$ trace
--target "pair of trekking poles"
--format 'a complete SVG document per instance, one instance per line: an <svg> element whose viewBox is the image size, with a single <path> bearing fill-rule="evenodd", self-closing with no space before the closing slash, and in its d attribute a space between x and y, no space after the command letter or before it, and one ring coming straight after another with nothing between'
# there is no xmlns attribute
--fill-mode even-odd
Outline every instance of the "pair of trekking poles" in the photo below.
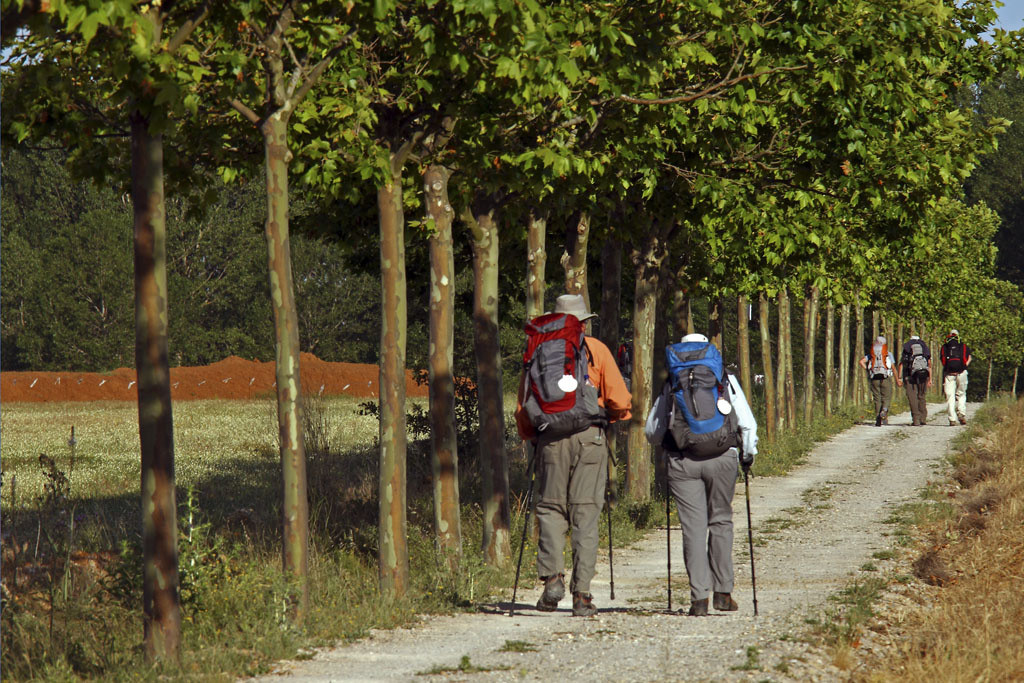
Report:
<svg viewBox="0 0 1024 683"><path fill-rule="evenodd" d="M536 451L533 452L528 465L530 480L526 502L526 513L516 569L513 592L509 616L514 617L517 591L526 537L529 532L529 525L536 474ZM756 592L756 578L753 543L749 485L749 466L743 466L748 527L748 539L751 570L754 616L758 616L758 606ZM671 495L666 471L665 484L666 516L667 580L667 608L670 613L672 608L671 562ZM606 488L606 500L608 532L609 571L610 579L610 599L615 600L611 508L611 490Z"/></svg>
<svg viewBox="0 0 1024 683"><path fill-rule="evenodd" d="M526 513L516 569L513 594L509 614L510 618L514 616L517 590L526 538L529 532L529 525L536 474L536 466L537 453L535 448L528 465L530 480L526 502ZM615 600L613 561L611 506L611 490L606 488L606 499L608 531L608 541L610 584L610 599Z"/></svg>

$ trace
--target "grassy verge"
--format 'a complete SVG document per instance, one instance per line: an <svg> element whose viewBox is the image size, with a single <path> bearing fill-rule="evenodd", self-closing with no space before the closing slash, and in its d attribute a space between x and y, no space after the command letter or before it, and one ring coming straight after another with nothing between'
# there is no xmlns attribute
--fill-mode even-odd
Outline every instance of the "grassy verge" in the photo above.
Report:
<svg viewBox="0 0 1024 683"><path fill-rule="evenodd" d="M409 442L409 537L413 585L406 597L392 601L378 594L376 560L377 422L350 399L325 399L308 411L307 435L310 508L310 610L301 630L292 626L287 616L294 589L280 571L280 477L273 403L269 401L200 401L175 404L175 441L179 512L179 551L184 643L180 664L148 668L142 654L138 411L133 404L5 404L2 415L3 613L3 680L103 679L109 681L227 679L267 672L276 660L304 655L309 648L364 637L371 629L407 624L419 614L459 611L509 599L515 566L496 569L485 565L478 549L481 530L476 449L460 450L464 557L457 571L450 571L432 547L429 451L421 438ZM612 517L615 546L631 544L657 519L657 505L616 505ZM509 439L513 501L513 562L522 530L527 481L522 449ZM533 585L535 548L531 540L525 552L520 587ZM602 548L607 548L607 521L602 519ZM75 446L68 443L74 425Z"/></svg>
<svg viewBox="0 0 1024 683"><path fill-rule="evenodd" d="M990 680L1017 680L1024 669L1024 579L1019 571L1024 561L1024 546L1020 532L1024 525L1024 402L995 401L985 406L957 439L948 463L948 479L925 488L919 500L902 506L890 517L897 546L909 549L911 558L887 576L862 577L834 598L838 608L830 610L818 631L833 650L834 661L841 669L850 669L856 657L855 651L867 625L896 644L863 659L853 679L877 681ZM909 611L875 614L887 586L908 597ZM880 551L875 557L883 562L900 554L895 551Z"/></svg>

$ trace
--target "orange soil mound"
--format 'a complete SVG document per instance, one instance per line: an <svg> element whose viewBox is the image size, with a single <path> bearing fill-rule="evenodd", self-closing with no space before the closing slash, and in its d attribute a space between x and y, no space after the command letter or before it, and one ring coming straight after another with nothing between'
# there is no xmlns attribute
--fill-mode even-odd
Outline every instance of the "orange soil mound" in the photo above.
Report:
<svg viewBox="0 0 1024 683"><path fill-rule="evenodd" d="M129 368L120 368L109 373L33 372L0 372L0 402L45 402L60 401L137 400L136 370ZM276 391L274 362L249 361L233 355L209 366L171 368L170 373L172 400L217 399L245 399L271 394ZM378 367L374 365L322 361L311 354L301 353L299 365L303 392L314 394L378 397ZM412 380L412 373L407 371L406 390L408 396L427 396L427 387L418 385Z"/></svg>

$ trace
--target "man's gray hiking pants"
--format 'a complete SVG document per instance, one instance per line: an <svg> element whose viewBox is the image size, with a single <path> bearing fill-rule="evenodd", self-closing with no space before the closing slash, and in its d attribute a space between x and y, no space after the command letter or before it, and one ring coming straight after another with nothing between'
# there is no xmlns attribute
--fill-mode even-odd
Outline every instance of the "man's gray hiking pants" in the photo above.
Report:
<svg viewBox="0 0 1024 683"><path fill-rule="evenodd" d="M738 455L736 449L730 449L721 455L703 459L696 459L672 454L668 459L668 479L682 528L684 561L689 578L691 600L701 600L708 598L712 592L732 593L734 578L732 554L733 535L732 504L738 472Z"/></svg>
<svg viewBox="0 0 1024 683"><path fill-rule="evenodd" d="M599 524L607 478L608 446L603 430L595 425L582 432L549 442L539 441L538 448L539 500L536 513L539 527L537 566L538 577L546 577L565 572L564 555L566 532L571 529L571 545L573 553L573 568L569 591L588 593L594 575L599 541Z"/></svg>

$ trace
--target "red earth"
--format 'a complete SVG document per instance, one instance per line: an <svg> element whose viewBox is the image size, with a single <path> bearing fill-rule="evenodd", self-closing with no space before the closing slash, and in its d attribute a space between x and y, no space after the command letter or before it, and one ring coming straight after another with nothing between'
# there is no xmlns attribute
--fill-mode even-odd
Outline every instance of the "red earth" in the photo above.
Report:
<svg viewBox="0 0 1024 683"><path fill-rule="evenodd" d="M130 368L120 368L108 373L35 372L0 372L0 402L47 402L64 401L137 400L136 370ZM275 391L275 364L271 362L249 361L236 356L232 356L208 366L171 368L170 375L172 400L217 399L246 399L269 395ZM359 397L377 397L379 367L375 365L323 361L311 354L301 353L299 366L303 391L328 396L345 395ZM406 390L408 396L427 396L427 386L414 383L411 371L407 371Z"/></svg>

